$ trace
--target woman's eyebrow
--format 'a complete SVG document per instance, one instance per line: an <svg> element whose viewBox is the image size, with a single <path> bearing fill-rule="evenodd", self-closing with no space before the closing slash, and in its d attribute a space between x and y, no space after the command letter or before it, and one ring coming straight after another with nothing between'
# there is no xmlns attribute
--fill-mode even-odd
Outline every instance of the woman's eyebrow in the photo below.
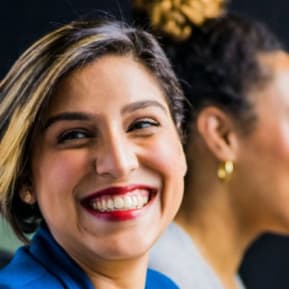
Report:
<svg viewBox="0 0 289 289"><path fill-rule="evenodd" d="M129 113L130 113L137 110L142 109L149 107L157 107L161 109L165 112L167 112L167 111L166 107L159 102L154 100L146 100L144 101L140 101L132 103L129 104L124 107L121 111L122 114Z"/></svg>
<svg viewBox="0 0 289 289"><path fill-rule="evenodd" d="M69 120L76 121L78 120L87 121L95 117L88 113L78 112L64 112L59 114L58 114L51 117L47 119L43 126L44 130L48 129L51 125L59 121L65 121ZM151 100L146 100L144 101L140 101L128 104L121 109L121 113L123 114L128 113L132 113L132 112L140 109L144 109L148 107L157 107L167 113L167 111L166 107L157 101Z"/></svg>
<svg viewBox="0 0 289 289"><path fill-rule="evenodd" d="M43 129L47 130L46 129L56 122L60 121L73 120L81 120L86 121L91 119L91 118L90 114L79 112L64 112L59 114L58 114L47 119L43 126Z"/></svg>

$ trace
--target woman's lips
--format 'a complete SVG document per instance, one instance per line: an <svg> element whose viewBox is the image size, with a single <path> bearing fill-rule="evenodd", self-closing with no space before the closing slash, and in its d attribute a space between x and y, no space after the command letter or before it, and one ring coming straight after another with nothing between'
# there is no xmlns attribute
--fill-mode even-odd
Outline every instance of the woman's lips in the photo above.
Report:
<svg viewBox="0 0 289 289"><path fill-rule="evenodd" d="M87 211L91 214L96 217L114 221L122 221L131 219L135 218L140 215L143 211L149 207L153 201L157 193L157 189L148 186L142 185L129 185L131 186L119 187L113 187L102 190L90 195L81 200L81 203Z"/></svg>

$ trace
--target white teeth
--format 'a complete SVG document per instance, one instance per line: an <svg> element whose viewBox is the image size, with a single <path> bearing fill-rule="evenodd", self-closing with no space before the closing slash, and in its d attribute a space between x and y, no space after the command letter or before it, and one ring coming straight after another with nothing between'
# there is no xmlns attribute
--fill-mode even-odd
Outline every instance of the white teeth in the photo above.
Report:
<svg viewBox="0 0 289 289"><path fill-rule="evenodd" d="M143 201L143 197L139 195L137 195L137 208L141 208L142 207L144 202Z"/></svg>
<svg viewBox="0 0 289 289"><path fill-rule="evenodd" d="M144 196L143 198L143 202L144 204L148 203L149 197L148 196Z"/></svg>
<svg viewBox="0 0 289 289"><path fill-rule="evenodd" d="M114 207L114 203L112 199L108 199L107 202L107 208L108 210L112 210Z"/></svg>
<svg viewBox="0 0 289 289"><path fill-rule="evenodd" d="M98 202L92 202L91 204L92 208L96 210L97 209L99 209L99 205Z"/></svg>
<svg viewBox="0 0 289 289"><path fill-rule="evenodd" d="M131 198L132 202L132 207L136 207L138 202L137 199L137 197L133 195Z"/></svg>
<svg viewBox="0 0 289 289"><path fill-rule="evenodd" d="M115 197L114 202L114 207L117 209L122 209L124 205L124 200L120 197Z"/></svg>
<svg viewBox="0 0 289 289"><path fill-rule="evenodd" d="M121 210L134 209L141 208L148 203L149 199L149 197L146 191L145 195L142 191L137 191L135 194L131 195L121 196L121 195L109 197L102 197L96 200L91 201L90 204L91 208L97 211L104 212L114 211Z"/></svg>
<svg viewBox="0 0 289 289"><path fill-rule="evenodd" d="M132 198L127 196L125 196L124 201L124 207L129 208L133 207L132 206Z"/></svg>
<svg viewBox="0 0 289 289"><path fill-rule="evenodd" d="M106 204L105 200L103 199L101 199L101 208L100 206L101 210L105 210Z"/></svg>

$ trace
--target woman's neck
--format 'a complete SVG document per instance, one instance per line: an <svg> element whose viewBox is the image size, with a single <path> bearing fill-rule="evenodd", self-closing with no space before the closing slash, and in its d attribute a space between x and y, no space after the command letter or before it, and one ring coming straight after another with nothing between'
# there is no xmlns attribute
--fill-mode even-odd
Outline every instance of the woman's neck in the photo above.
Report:
<svg viewBox="0 0 289 289"><path fill-rule="evenodd" d="M244 253L248 246L256 237L256 232L249 231L247 226L239 219L231 203L226 197L226 193L222 192L220 195L218 192L207 194L208 192L197 191L194 189L195 194L202 197L201 201L197 198L189 199L184 198L183 206L176 218L176 222L187 231L198 248L203 257L218 276L226 289L231 289L236 288L236 276ZM193 192L186 192L184 196L192 196ZM186 204L188 208L185 208Z"/></svg>
<svg viewBox="0 0 289 289"><path fill-rule="evenodd" d="M148 256L144 256L142 257L128 260L114 261L109 261L103 262L94 267L98 270L94 270L80 264L82 268L85 272L93 284L94 288L101 289L143 289L146 279Z"/></svg>

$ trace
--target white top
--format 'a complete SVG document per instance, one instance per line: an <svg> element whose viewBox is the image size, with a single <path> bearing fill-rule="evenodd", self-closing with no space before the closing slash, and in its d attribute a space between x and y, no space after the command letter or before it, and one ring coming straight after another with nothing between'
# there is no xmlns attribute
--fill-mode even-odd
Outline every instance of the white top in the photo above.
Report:
<svg viewBox="0 0 289 289"><path fill-rule="evenodd" d="M149 267L159 271L170 277L172 279L179 285L181 289L224 289L224 288L220 280L216 274L200 253L190 236L176 224L172 223L152 249L150 253ZM245 289L238 275L236 277L236 281L240 289Z"/></svg>

